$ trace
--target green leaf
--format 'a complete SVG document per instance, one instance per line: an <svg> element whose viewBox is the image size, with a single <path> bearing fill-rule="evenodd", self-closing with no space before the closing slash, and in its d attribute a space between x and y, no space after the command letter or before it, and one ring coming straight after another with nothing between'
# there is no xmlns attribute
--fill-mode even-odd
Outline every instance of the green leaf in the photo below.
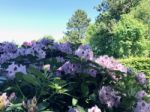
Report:
<svg viewBox="0 0 150 112"><path fill-rule="evenodd" d="M77 106L77 110L79 110L79 112L86 112L83 107L79 106Z"/></svg>
<svg viewBox="0 0 150 112"><path fill-rule="evenodd" d="M36 77L35 79L35 76L31 75L27 74L29 75L23 75L23 79L27 82L35 86L39 86L39 82L38 84Z"/></svg>
<svg viewBox="0 0 150 112"><path fill-rule="evenodd" d="M16 87L10 87L12 86L8 87L4 90L6 91L10 91L16 89Z"/></svg>
<svg viewBox="0 0 150 112"><path fill-rule="evenodd" d="M48 107L49 104L45 102L38 104L38 108L40 111L44 112L44 110ZM43 111L42 111L42 110L43 110Z"/></svg>
<svg viewBox="0 0 150 112"><path fill-rule="evenodd" d="M24 112L22 107L22 103L17 103L19 104L10 104L5 111L8 112L10 112L11 110L11 112L15 110L17 110L23 112Z"/></svg>
<svg viewBox="0 0 150 112"><path fill-rule="evenodd" d="M82 83L81 86L81 91L84 97L85 96L86 97L89 93L89 89L87 84L86 83Z"/></svg>
<svg viewBox="0 0 150 112"><path fill-rule="evenodd" d="M96 94L92 93L94 94L92 94L89 96L89 100L93 100L94 101L95 100L96 102Z"/></svg>
<svg viewBox="0 0 150 112"><path fill-rule="evenodd" d="M15 74L16 78L14 79L18 80L22 80L23 79L23 75L25 74L19 72Z"/></svg>
<svg viewBox="0 0 150 112"><path fill-rule="evenodd" d="M28 72L35 75L35 76L39 77L43 77L42 72L41 72L35 68L33 67L29 67Z"/></svg>
<svg viewBox="0 0 150 112"><path fill-rule="evenodd" d="M144 100L149 103L150 103L150 96L148 95L144 97Z"/></svg>
<svg viewBox="0 0 150 112"><path fill-rule="evenodd" d="M76 105L78 101L77 99L73 98L72 101L72 105L75 106L76 106Z"/></svg>

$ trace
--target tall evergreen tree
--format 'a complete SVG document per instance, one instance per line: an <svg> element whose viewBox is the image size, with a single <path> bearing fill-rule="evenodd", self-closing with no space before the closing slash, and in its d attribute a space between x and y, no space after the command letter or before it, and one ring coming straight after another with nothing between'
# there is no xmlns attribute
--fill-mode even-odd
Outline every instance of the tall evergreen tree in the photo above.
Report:
<svg viewBox="0 0 150 112"><path fill-rule="evenodd" d="M89 25L90 20L87 15L85 11L80 9L79 9L76 11L75 12L70 19L67 24L67 32L65 34L64 40L67 41L74 43L79 43L81 42L81 38L82 40L85 36L85 33L87 29L87 28Z"/></svg>

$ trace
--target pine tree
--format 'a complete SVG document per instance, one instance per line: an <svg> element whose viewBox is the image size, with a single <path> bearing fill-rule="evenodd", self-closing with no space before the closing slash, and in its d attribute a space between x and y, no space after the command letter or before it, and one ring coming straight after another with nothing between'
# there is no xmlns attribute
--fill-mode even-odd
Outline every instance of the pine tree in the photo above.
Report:
<svg viewBox="0 0 150 112"><path fill-rule="evenodd" d="M85 11L80 9L78 9L72 16L67 24L67 32L65 34L64 40L67 41L74 43L79 43L81 42L81 38L82 40L85 36L85 33L87 29L87 28L89 25L90 20L87 15Z"/></svg>

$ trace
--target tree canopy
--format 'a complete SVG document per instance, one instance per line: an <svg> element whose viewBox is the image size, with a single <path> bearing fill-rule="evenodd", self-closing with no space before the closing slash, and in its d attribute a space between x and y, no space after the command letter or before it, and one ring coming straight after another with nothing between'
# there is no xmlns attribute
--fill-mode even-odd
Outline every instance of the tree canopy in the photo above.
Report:
<svg viewBox="0 0 150 112"><path fill-rule="evenodd" d="M150 32L150 24L149 20L150 16L149 8L150 0L129 0L131 1L123 0L102 0L100 4L96 7L97 11L99 11L99 14L96 19L95 23L91 26L90 25L86 33L86 43L90 44L95 54L100 55L105 55L105 54L113 56L117 58L124 57L132 56L136 55L140 56L142 55L149 56L149 52L148 54L150 48L148 46L150 42L149 36Z"/></svg>
<svg viewBox="0 0 150 112"><path fill-rule="evenodd" d="M89 25L90 20L87 15L85 11L80 9L76 10L75 12L70 19L67 24L67 30L65 34L64 40L67 41L74 43L79 43L81 42L81 38L82 40L85 36L85 33L87 29L87 28Z"/></svg>

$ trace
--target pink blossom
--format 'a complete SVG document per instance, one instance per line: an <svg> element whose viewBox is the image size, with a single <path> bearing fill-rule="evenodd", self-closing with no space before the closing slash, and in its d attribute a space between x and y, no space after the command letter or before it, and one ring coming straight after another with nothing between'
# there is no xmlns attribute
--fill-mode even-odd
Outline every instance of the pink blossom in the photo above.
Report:
<svg viewBox="0 0 150 112"><path fill-rule="evenodd" d="M89 109L88 108L88 112L101 112L101 108L100 110L96 105L94 106Z"/></svg>

